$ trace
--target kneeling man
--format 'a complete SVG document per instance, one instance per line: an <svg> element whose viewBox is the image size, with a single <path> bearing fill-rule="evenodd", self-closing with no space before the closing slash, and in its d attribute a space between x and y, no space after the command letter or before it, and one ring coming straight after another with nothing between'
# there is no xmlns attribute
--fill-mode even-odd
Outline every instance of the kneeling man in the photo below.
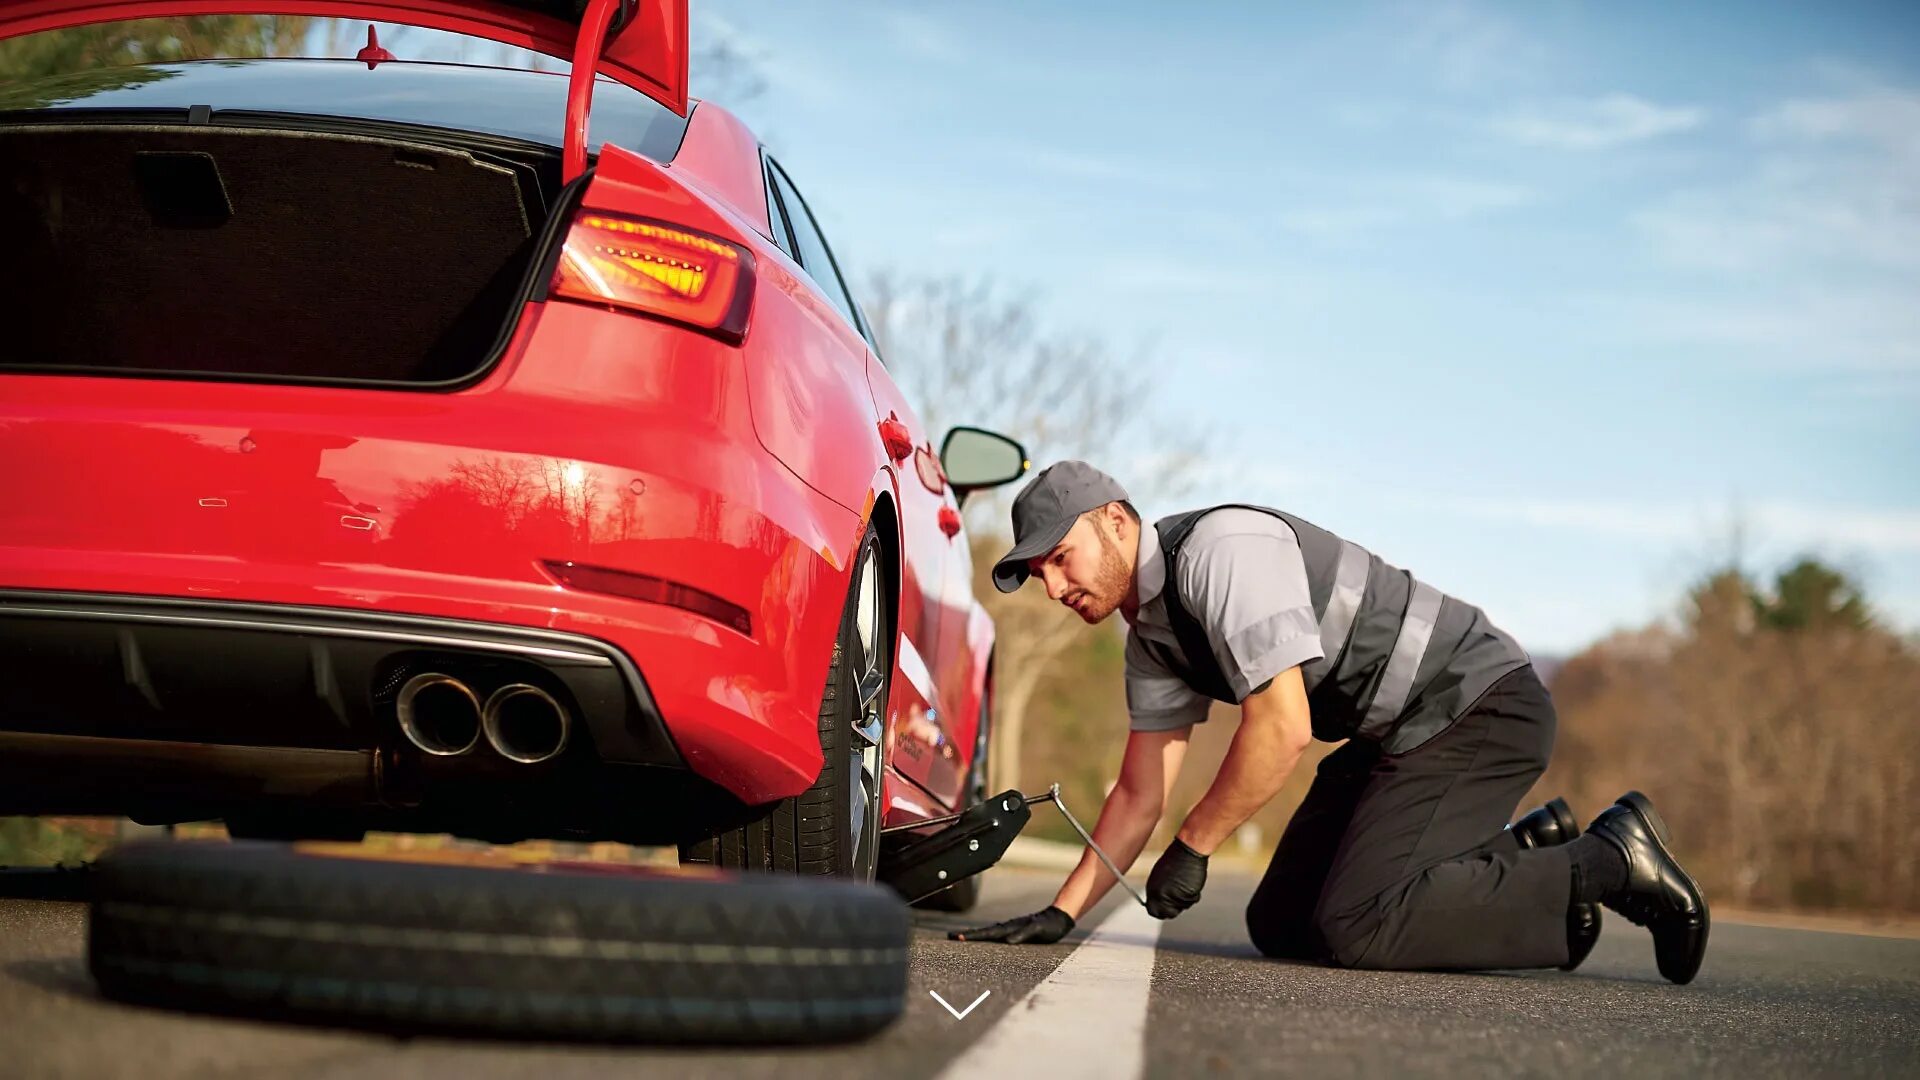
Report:
<svg viewBox="0 0 1920 1080"><path fill-rule="evenodd" d="M1705 897L1673 855L1666 826L1645 795L1629 791L1581 832L1561 799L1507 825L1520 800L1547 766L1557 724L1553 703L1522 649L1475 607L1445 595L1357 545L1279 509L1235 505L1193 510L1144 526L1118 482L1082 461L1063 461L1037 474L1013 505L1015 544L994 569L995 586L1010 593L1031 577L1090 624L1119 611L1129 624L1124 660L1131 729L1118 781L1103 808L1093 837L1124 869L1137 859L1161 818L1193 724L1205 720L1212 700L1239 704L1243 718L1217 776L1148 876L1149 913L1171 919L1199 900L1210 854L1279 791L1312 738L1344 744L1323 760L1245 913L1251 939L1268 956L1328 960L1342 966L1394 969L1575 968L1599 934L1601 904L1652 931L1658 970L1676 984L1691 981L1701 964L1710 927ZM951 936L964 940L1057 942L1114 882L1089 851L1044 911Z"/></svg>

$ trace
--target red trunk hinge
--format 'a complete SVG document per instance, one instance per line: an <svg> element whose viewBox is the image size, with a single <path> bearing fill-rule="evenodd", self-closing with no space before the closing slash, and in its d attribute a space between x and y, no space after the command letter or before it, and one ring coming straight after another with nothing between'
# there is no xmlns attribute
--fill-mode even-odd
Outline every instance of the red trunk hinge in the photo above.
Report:
<svg viewBox="0 0 1920 1080"><path fill-rule="evenodd" d="M571 63L563 155L563 181L570 182L586 170L588 127L593 87L599 61L609 40L632 21L635 0L590 0L581 22Z"/></svg>

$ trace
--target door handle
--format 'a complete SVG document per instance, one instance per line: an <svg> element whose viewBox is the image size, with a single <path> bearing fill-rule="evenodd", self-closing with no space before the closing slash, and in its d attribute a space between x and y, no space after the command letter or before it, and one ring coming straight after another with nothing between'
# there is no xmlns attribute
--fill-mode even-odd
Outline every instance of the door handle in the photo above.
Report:
<svg viewBox="0 0 1920 1080"><path fill-rule="evenodd" d="M879 422L879 432L887 452L892 460L899 462L912 454L913 450L911 437L906 425L897 418L897 414L890 413L887 418Z"/></svg>
<svg viewBox="0 0 1920 1080"><path fill-rule="evenodd" d="M939 527L944 534L950 538L957 536L962 527L962 520L960 514L951 507L941 506L938 516Z"/></svg>

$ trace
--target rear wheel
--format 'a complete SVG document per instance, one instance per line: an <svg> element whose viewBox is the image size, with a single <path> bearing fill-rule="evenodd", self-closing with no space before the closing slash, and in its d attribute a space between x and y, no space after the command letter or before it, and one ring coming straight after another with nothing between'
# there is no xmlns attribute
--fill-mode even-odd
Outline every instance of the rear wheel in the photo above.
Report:
<svg viewBox="0 0 1920 1080"><path fill-rule="evenodd" d="M680 848L681 862L739 869L850 877L871 882L878 864L884 722L894 639L884 591L887 581L878 534L870 525L861 545L831 661L818 719L824 765L814 784L802 794L780 802L766 818Z"/></svg>

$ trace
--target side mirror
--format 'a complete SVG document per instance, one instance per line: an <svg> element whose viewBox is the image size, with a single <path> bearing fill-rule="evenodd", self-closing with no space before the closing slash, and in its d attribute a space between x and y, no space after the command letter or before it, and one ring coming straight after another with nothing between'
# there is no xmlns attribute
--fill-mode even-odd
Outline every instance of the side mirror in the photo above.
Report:
<svg viewBox="0 0 1920 1080"><path fill-rule="evenodd" d="M959 497L973 491L1000 486L1020 478L1031 465L1023 447L1012 439L983 429L962 426L952 429L943 440L940 458L949 483Z"/></svg>

